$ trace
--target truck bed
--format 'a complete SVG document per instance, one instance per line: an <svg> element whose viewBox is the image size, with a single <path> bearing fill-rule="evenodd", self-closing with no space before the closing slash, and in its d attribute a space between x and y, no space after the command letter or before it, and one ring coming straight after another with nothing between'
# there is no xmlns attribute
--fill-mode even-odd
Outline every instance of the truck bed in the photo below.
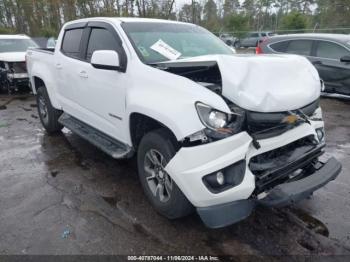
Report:
<svg viewBox="0 0 350 262"><path fill-rule="evenodd" d="M55 76L55 63L54 54L55 48L33 48L28 50L26 56L26 61L28 74L33 86L34 82L33 75L43 76L45 76L45 84L54 90L56 81ZM36 93L36 89L33 89L33 92ZM33 71L35 72L34 75Z"/></svg>

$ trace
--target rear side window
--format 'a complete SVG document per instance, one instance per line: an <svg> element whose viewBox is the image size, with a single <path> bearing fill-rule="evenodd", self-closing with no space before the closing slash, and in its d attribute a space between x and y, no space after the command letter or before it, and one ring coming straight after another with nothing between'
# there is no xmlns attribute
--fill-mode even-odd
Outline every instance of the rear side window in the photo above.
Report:
<svg viewBox="0 0 350 262"><path fill-rule="evenodd" d="M333 59L340 60L341 57L345 56L350 55L350 51L343 47L335 43L324 41L320 41L317 48L316 55L317 57Z"/></svg>
<svg viewBox="0 0 350 262"><path fill-rule="evenodd" d="M311 54L311 50L313 41L311 40L293 40L291 41L290 41L286 51L287 53L308 56Z"/></svg>
<svg viewBox="0 0 350 262"><path fill-rule="evenodd" d="M92 55L94 51L101 50L113 50L117 51L118 49L118 44L115 38L114 37L108 30L100 28L93 28L90 35L87 51L86 58L89 62L91 59Z"/></svg>
<svg viewBox="0 0 350 262"><path fill-rule="evenodd" d="M63 39L62 48L61 47L62 50L66 55L74 57L79 58L80 50L80 44L83 32L83 29L81 28L77 29L73 29L69 30L66 31Z"/></svg>
<svg viewBox="0 0 350 262"><path fill-rule="evenodd" d="M285 52L289 43L289 41L281 41L283 42L279 42L271 44L270 43L270 48L275 51L278 52Z"/></svg>

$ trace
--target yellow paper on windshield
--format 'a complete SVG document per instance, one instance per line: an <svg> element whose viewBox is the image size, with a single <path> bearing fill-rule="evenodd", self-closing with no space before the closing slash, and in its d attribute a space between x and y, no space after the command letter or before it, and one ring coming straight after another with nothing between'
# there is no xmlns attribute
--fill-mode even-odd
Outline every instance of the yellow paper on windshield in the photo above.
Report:
<svg viewBox="0 0 350 262"><path fill-rule="evenodd" d="M175 60L179 58L181 55L181 53L176 50L160 39L155 43L150 47L150 48L155 51L167 58L171 60Z"/></svg>

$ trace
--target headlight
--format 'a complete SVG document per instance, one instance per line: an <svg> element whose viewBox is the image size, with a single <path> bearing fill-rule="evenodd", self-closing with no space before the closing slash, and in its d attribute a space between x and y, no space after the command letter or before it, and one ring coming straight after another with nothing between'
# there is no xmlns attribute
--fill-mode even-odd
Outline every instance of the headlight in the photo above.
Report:
<svg viewBox="0 0 350 262"><path fill-rule="evenodd" d="M216 130L224 128L227 124L230 118L230 115L212 108L212 107L209 106L202 103L196 103L196 107L199 117L201 121L207 128Z"/></svg>
<svg viewBox="0 0 350 262"><path fill-rule="evenodd" d="M222 128L226 126L227 122L227 116L226 114L219 111L212 110L209 114L208 119L208 124L212 127L216 129L218 128Z"/></svg>
<svg viewBox="0 0 350 262"><path fill-rule="evenodd" d="M209 138L214 139L212 140L217 140L225 138L242 131L242 129L245 117L245 111L237 107L230 107L232 113L226 113L213 108L205 104L199 102L195 104L200 119L203 124L206 128L203 130L205 135Z"/></svg>

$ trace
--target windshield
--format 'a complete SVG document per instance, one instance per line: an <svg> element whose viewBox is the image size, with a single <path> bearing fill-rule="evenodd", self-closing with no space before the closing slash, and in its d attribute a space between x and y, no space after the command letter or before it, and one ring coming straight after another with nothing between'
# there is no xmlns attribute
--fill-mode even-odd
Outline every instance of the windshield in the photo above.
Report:
<svg viewBox="0 0 350 262"><path fill-rule="evenodd" d="M153 63L171 60L173 54L177 58L183 58L214 54L233 54L232 50L218 38L205 29L195 25L187 24L164 23L150 22L145 23L133 22L121 24L123 28L137 52L141 60L147 63ZM166 55L169 50L171 55Z"/></svg>
<svg viewBox="0 0 350 262"><path fill-rule="evenodd" d="M0 39L0 53L7 52L26 52L28 48L33 47L38 47L38 46L33 40L29 39Z"/></svg>

